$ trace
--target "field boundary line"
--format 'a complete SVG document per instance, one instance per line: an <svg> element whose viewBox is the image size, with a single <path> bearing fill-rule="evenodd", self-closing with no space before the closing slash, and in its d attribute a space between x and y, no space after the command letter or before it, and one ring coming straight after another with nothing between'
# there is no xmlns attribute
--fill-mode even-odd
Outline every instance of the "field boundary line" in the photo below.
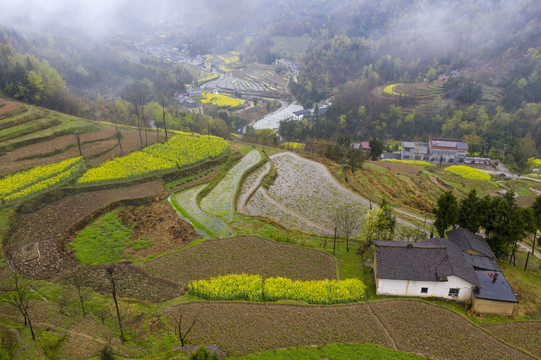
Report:
<svg viewBox="0 0 541 360"><path fill-rule="evenodd" d="M246 198L241 205L241 209L242 213L246 214L250 214L247 208L246 207L247 204L256 192L261 186L263 178L271 171L271 167L269 163L265 162L263 166L265 166L265 168L261 175L256 179L256 185L251 189L246 197ZM237 203L237 211L238 209L239 205Z"/></svg>
<svg viewBox="0 0 541 360"><path fill-rule="evenodd" d="M502 344L509 347L519 351L533 358L538 358L526 350L520 347L507 342L495 335L489 330L482 326L477 324L469 319L466 315L440 305L434 304L428 301L422 299L404 298L398 298L394 299L390 299L380 300L382 302L396 301L409 302L416 302L423 303L436 308L445 310L446 311L457 316L461 317L474 327L480 330L487 335L495 339Z"/></svg>
<svg viewBox="0 0 541 360"><path fill-rule="evenodd" d="M371 306L370 302L367 301L366 303L369 310L372 315L383 330L384 332L390 340L392 345L392 349L396 351L400 351L399 350L394 340L390 334L377 315L373 310L371 307Z"/></svg>

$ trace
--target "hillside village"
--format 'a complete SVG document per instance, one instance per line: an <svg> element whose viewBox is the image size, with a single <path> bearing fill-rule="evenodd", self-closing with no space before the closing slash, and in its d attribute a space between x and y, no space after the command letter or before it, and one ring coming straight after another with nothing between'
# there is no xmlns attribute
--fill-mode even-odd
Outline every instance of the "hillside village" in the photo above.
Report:
<svg viewBox="0 0 541 360"><path fill-rule="evenodd" d="M0 359L139 359L144 360L255 359L541 359L541 136L541 29L541 4L533 0L517 2L444 2L403 1L367 3L351 0L201 1L107 2L25 0L2 6L0 21Z"/></svg>

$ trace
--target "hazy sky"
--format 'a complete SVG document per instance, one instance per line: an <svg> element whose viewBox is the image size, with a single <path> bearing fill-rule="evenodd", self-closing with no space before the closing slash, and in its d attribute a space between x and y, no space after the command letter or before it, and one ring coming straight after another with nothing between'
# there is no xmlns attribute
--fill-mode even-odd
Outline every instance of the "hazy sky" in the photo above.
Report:
<svg viewBox="0 0 541 360"><path fill-rule="evenodd" d="M141 20L157 20L161 14L168 14L172 8L182 9L185 0L150 0L146 1L140 0L20 0L11 1L7 0L2 6L0 13L0 24L20 30L35 30L39 31L56 30L69 31L76 30L86 34L99 36L117 30L131 19L135 24Z"/></svg>
<svg viewBox="0 0 541 360"><path fill-rule="evenodd" d="M162 19L164 23L196 27L199 23L228 25L232 22L256 25L266 23L262 18L275 19L289 10L291 14L316 13L323 8L326 16L333 10L338 17L351 15L346 11L341 11L337 8L354 8L362 15L366 5L377 9L375 4L366 0L297 0L293 2L284 0L104 0L4 0L0 13L0 24L20 30L55 31L75 31L95 37L131 27L135 31L146 31L145 24L159 24ZM386 25L378 36L388 37L388 44L408 39L418 49L429 48L435 51L447 51L462 46L484 46L489 42L504 38L513 33L513 29L525 26L524 15L541 12L541 0L423 0L416 1L396 0L390 3L403 8L391 17L391 23ZM540 26L541 21L537 19L531 26Z"/></svg>

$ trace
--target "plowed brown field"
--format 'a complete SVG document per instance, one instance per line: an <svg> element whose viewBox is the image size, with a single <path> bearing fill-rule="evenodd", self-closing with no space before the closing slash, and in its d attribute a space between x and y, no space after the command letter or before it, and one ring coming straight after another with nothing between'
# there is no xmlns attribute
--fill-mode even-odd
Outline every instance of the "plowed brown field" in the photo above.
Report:
<svg viewBox="0 0 541 360"><path fill-rule="evenodd" d="M279 243L259 237L246 236L224 239L208 240L197 245L177 252L168 254L142 264L149 274L185 285L192 280L208 278L221 275L246 273L251 274L259 274L264 277L279 276L300 280L336 279L335 261L331 256L321 251Z"/></svg>
<svg viewBox="0 0 541 360"><path fill-rule="evenodd" d="M197 343L216 343L230 355L240 355L267 350L283 348L336 343L370 343L392 348L396 345L399 351L415 353L434 359L533 359L533 357L500 341L458 314L443 308L419 301L401 300L370 302L370 308L366 303L340 306L304 306L280 304L260 304L236 302L195 302L169 307L168 316L173 316L181 311L188 322L200 311L200 317L190 335L190 341Z"/></svg>

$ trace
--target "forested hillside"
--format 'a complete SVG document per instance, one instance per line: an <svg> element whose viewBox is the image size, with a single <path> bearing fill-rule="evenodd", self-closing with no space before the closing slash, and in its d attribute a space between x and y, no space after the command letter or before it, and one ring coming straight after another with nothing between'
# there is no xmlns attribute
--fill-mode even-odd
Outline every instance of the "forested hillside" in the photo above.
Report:
<svg viewBox="0 0 541 360"><path fill-rule="evenodd" d="M200 70L161 58L145 56L138 48L143 44L184 48L190 56L213 54L235 50L239 55L239 70L253 62L272 64L284 52L295 53L301 72L289 81L290 98L309 108L328 99L333 104L326 112L307 121L283 123L279 131L288 141L321 138L333 141L347 134L354 142L374 137L384 140L425 140L430 136L460 137L469 143L472 154L501 157L518 169L524 169L528 158L536 155L541 147L541 132L538 125L541 97L541 4L534 0L526 0L518 3L488 0L447 2L429 1L401 1L369 3L365 1L311 0L263 2L241 1L225 6L221 1L211 0L181 5L162 0L151 6L142 1L132 2L128 18L126 4L100 5L91 16L102 15L100 29L93 29L87 20L78 21L75 10L52 5L45 16L39 17L40 7L25 9L29 18L36 19L34 27L14 25L14 14L1 30L0 85L2 93L17 99L94 119L107 119L135 125L137 115L131 97L134 88L143 89L143 99L157 120L161 103L155 93L158 87L168 91L167 113L174 128L181 130L207 131L223 137L250 121L229 109L205 106L206 117L181 112L171 95L182 91L200 75ZM50 17L55 14L74 17L70 21L52 26ZM276 72L286 76L283 69L277 67Z"/></svg>

